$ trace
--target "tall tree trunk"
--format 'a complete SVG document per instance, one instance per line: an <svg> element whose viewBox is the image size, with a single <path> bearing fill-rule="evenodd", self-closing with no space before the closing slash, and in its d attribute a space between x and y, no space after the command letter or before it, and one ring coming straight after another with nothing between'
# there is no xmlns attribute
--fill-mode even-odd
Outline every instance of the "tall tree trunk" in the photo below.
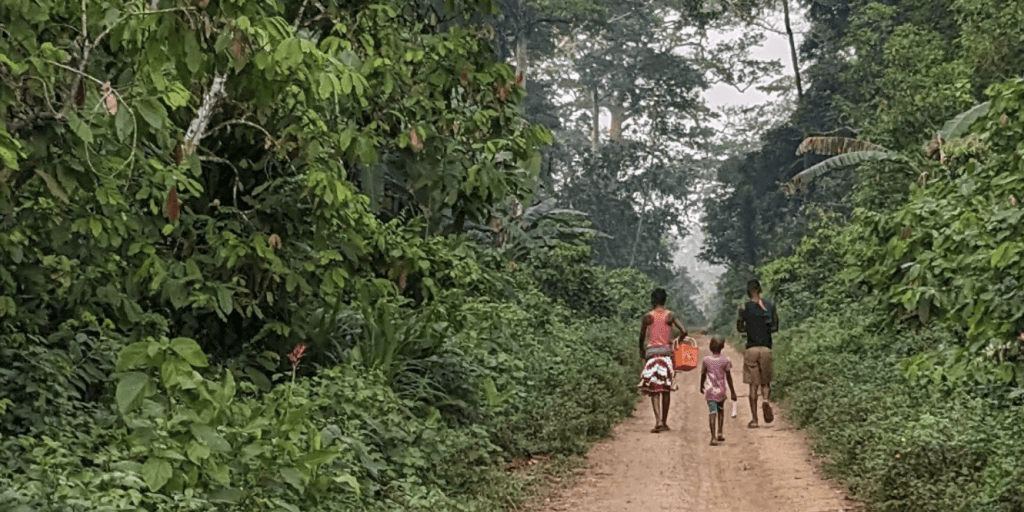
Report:
<svg viewBox="0 0 1024 512"><path fill-rule="evenodd" d="M784 12L785 27L787 32L790 46L792 63L794 70L795 79L798 95L798 101L803 99L803 92L795 43L793 32L791 27L788 0L782 0Z"/></svg>
<svg viewBox="0 0 1024 512"><path fill-rule="evenodd" d="M647 189L644 195L644 199L640 214L639 215L638 225L634 243L631 253L629 268L633 268L635 260L636 253L642 233L643 222L647 204L651 193L651 184L649 181L648 184Z"/></svg>
<svg viewBox="0 0 1024 512"><path fill-rule="evenodd" d="M609 130L609 140L613 141L617 141L621 140L622 132L622 126L628 119L625 108L620 105L612 105L608 107L611 113L612 118L611 122L611 126Z"/></svg>
<svg viewBox="0 0 1024 512"><path fill-rule="evenodd" d="M519 81L519 85L525 89L529 63L528 53L528 29L525 26L518 31L516 46L516 65L517 81Z"/></svg>
<svg viewBox="0 0 1024 512"><path fill-rule="evenodd" d="M596 86L591 90L592 110L592 150L595 154L599 151L600 137L600 128L599 118L600 110L598 102Z"/></svg>

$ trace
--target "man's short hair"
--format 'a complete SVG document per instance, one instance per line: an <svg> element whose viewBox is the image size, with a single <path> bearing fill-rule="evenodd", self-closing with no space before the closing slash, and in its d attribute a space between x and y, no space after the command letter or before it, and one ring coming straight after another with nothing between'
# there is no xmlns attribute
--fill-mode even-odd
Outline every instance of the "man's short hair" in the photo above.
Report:
<svg viewBox="0 0 1024 512"><path fill-rule="evenodd" d="M667 299L667 293L665 289L661 288L657 288L652 292L651 296L651 300L653 304L658 305L664 305Z"/></svg>
<svg viewBox="0 0 1024 512"><path fill-rule="evenodd" d="M752 296L755 293L761 293L762 289L760 284L757 279L753 279L747 282L747 292L748 296Z"/></svg>

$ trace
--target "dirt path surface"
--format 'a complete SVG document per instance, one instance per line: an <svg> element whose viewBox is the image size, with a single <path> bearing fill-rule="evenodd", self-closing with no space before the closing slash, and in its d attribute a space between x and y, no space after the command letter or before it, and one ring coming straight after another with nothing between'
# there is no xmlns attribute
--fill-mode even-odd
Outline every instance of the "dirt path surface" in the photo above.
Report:
<svg viewBox="0 0 1024 512"><path fill-rule="evenodd" d="M716 447L709 446L708 409L703 395L699 393L700 370L676 373L679 390L673 394L668 424L674 430L657 434L650 433L654 420L649 399L645 398L639 403L633 417L617 427L611 437L595 446L587 456L588 464L575 487L557 492L539 506L545 512L583 511L587 512L674 511L757 512L830 512L858 510L838 485L821 477L802 433L789 426L776 405L774 423L755 429L745 428L751 418L747 398L747 385L742 384L742 356L728 346L724 352L733 364L733 377L738 396L737 417L731 418L732 402L726 402L725 443ZM697 336L702 358L709 353L707 336Z"/></svg>

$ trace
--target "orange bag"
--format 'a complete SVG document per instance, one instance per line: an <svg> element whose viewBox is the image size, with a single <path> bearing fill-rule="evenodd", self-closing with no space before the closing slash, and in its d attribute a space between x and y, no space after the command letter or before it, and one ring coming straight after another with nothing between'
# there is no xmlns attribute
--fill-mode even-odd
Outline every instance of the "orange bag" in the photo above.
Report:
<svg viewBox="0 0 1024 512"><path fill-rule="evenodd" d="M673 360L675 371L690 371L696 368L699 363L699 348L696 346L680 343L676 348L673 354Z"/></svg>

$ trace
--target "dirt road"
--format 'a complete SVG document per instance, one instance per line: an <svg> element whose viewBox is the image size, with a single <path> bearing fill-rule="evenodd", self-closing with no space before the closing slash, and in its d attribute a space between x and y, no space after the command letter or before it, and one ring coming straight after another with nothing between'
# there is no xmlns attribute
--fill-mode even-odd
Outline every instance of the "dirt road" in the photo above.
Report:
<svg viewBox="0 0 1024 512"><path fill-rule="evenodd" d="M542 511L628 512L632 511L799 512L823 512L850 511L858 508L838 485L821 477L802 433L790 427L776 406L775 423L755 429L745 428L750 419L746 385L742 384L742 356L727 346L725 354L733 363L733 377L739 399L736 419L727 415L724 428L725 444L709 446L708 411L703 395L699 393L699 370L677 373L679 391L674 393L668 424L674 430L657 434L649 433L655 422L648 398L640 402L633 417L617 427L612 437L595 446L587 456L588 464L575 487L557 492L540 505ZM698 339L702 358L709 353L707 336ZM726 410L731 414L733 402L726 402Z"/></svg>

